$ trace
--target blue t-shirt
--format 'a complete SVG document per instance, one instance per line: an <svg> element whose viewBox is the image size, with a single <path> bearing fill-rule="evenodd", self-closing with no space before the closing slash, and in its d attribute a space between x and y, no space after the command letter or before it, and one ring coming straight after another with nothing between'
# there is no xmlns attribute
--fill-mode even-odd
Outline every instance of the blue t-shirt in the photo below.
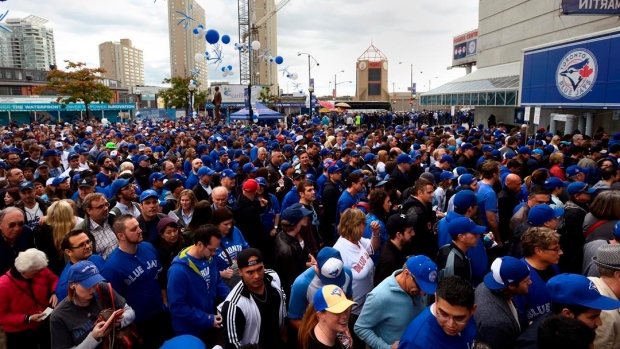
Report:
<svg viewBox="0 0 620 349"><path fill-rule="evenodd" d="M541 278L536 270L527 262L525 258L520 259L529 266L530 272L531 285L529 286L528 293L524 295L519 295L514 297L514 302L519 312L527 317L528 321L532 321L539 317L551 312L551 297L546 287L546 282ZM552 269L555 271L556 275L560 273L557 265L552 265Z"/></svg>
<svg viewBox="0 0 620 349"><path fill-rule="evenodd" d="M489 226L486 215L486 211L491 211L495 213L496 219L496 224L500 220L498 219L497 206L497 197L494 191L492 186L482 182L479 182L479 187L477 195L478 199L478 209L483 223L489 230Z"/></svg>
<svg viewBox="0 0 620 349"><path fill-rule="evenodd" d="M435 304L428 307L409 324L399 344L398 349L471 349L477 333L474 317L470 317L469 321L463 331L458 335L454 336L450 336L446 334L438 323L437 319L431 312L431 308L435 308Z"/></svg>
<svg viewBox="0 0 620 349"><path fill-rule="evenodd" d="M354 197L346 190L344 190L341 195L338 201L337 205L336 222L336 226L339 224L341 212L342 214L346 209L351 208L351 207L359 202L359 198L358 197Z"/></svg>
<svg viewBox="0 0 620 349"><path fill-rule="evenodd" d="M137 322L145 319L165 308L163 301L160 287L157 280L158 274L162 271L162 267L158 260L158 255L153 245L147 242L142 242L137 247L136 255L129 254L117 248L113 251L107 259L101 274L107 281L111 283L115 291L122 295L135 311Z"/></svg>
<svg viewBox="0 0 620 349"><path fill-rule="evenodd" d="M218 270L221 271L228 269L230 267L229 258L234 261L237 257L237 255L240 251L250 247L237 227L233 227L230 233L223 237L222 237L220 245L216 251L216 255L219 260L217 264ZM226 249L225 253L222 247ZM228 253L228 256L225 254Z"/></svg>
<svg viewBox="0 0 620 349"><path fill-rule="evenodd" d="M317 290L324 285L315 272L314 265L306 270L296 278L291 288L291 294L289 302L288 317L295 320L301 320L308 305L313 302L314 295ZM345 285L339 285L345 292L346 297L350 299L352 298L352 273L349 267L343 267L346 277Z"/></svg>

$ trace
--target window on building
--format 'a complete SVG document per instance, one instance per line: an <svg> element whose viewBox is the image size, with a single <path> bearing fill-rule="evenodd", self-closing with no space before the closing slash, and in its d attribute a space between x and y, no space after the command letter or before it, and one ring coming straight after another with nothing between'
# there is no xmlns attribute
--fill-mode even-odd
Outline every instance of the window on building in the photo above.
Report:
<svg viewBox="0 0 620 349"><path fill-rule="evenodd" d="M369 83L368 86L368 95L371 96L380 96L381 94L381 84L379 83Z"/></svg>
<svg viewBox="0 0 620 349"><path fill-rule="evenodd" d="M368 81L381 81L381 68L372 68L368 70Z"/></svg>

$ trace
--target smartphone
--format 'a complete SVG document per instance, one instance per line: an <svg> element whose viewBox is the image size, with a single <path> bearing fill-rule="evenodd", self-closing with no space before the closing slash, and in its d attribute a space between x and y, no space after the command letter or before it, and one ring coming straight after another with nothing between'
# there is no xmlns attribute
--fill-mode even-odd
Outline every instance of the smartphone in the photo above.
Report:
<svg viewBox="0 0 620 349"><path fill-rule="evenodd" d="M42 312L45 315L40 319L43 320L45 319L52 313L53 309L54 308L48 307Z"/></svg>

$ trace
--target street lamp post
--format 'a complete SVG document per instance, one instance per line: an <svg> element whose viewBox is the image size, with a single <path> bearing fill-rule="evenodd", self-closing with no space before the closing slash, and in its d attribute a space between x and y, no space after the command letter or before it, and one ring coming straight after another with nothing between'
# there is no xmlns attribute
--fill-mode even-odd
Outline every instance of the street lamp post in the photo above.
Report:
<svg viewBox="0 0 620 349"><path fill-rule="evenodd" d="M189 113L190 119L193 115L193 108L194 100L193 100L195 88L196 88L196 84L195 84L194 80L190 80L189 84L188 85L189 95L190 93L189 102Z"/></svg>
<svg viewBox="0 0 620 349"><path fill-rule="evenodd" d="M320 65L318 61L317 61L315 57L308 53L300 52L298 52L298 56L305 55L309 56L308 57L308 83L310 96L311 96L314 89L312 82L311 73L311 69L312 65L311 63L311 59L313 59L317 67L318 66ZM310 92L310 87L312 87L312 92Z"/></svg>
<svg viewBox="0 0 620 349"><path fill-rule="evenodd" d="M337 97L337 84L338 86L337 79L337 75L338 73L342 73L345 71L343 70L339 71L334 74L334 83L333 100L335 101Z"/></svg>
<svg viewBox="0 0 620 349"><path fill-rule="evenodd" d="M141 91L139 89L134 91L134 94L136 98L136 113L138 113L141 105Z"/></svg>
<svg viewBox="0 0 620 349"><path fill-rule="evenodd" d="M314 88L311 86L308 87L309 97L309 103L310 115L312 115L313 108L312 101L312 95L314 91Z"/></svg>

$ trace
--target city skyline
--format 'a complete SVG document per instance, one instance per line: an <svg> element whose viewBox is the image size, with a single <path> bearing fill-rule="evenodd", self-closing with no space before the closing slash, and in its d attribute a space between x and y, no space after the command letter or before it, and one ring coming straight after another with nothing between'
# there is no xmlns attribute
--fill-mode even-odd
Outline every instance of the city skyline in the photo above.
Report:
<svg viewBox="0 0 620 349"><path fill-rule="evenodd" d="M304 2L293 0L278 13L278 54L285 59L279 69L288 68L299 75L297 82L278 74L279 84L284 93L293 93L295 83L301 83L300 89L306 90L308 83L307 56L297 56L298 52L311 53L321 65L313 65L311 74L315 81L315 95L329 95L333 87L332 81L335 72L346 71L337 75L338 82L354 81L337 86L339 95L353 95L355 91L355 60L372 43L380 47L390 61L388 84L400 93L409 87L411 70L419 91L426 91L430 79L433 88L466 74L463 69L445 70L451 63L452 37L477 27L478 1L464 0L456 11L452 5L426 0L413 3L401 0L395 0L383 8L371 1L356 2L316 0L311 7ZM9 18L45 13L48 24L55 31L58 66L64 68L63 60L82 61L93 67L99 66L97 44L122 37L129 38L144 51L146 85L160 85L163 79L170 76L167 1L125 0L110 0L105 7L84 7L76 0L58 0L52 4L42 0L23 2L6 2L0 10L9 10ZM237 12L236 4L215 0L208 3L205 26L231 36L231 43L225 47L226 63L232 66L235 74L224 79L214 63L207 68L212 80L239 83L238 55L232 46L238 39ZM206 0L198 0L198 4L205 6Z"/></svg>

